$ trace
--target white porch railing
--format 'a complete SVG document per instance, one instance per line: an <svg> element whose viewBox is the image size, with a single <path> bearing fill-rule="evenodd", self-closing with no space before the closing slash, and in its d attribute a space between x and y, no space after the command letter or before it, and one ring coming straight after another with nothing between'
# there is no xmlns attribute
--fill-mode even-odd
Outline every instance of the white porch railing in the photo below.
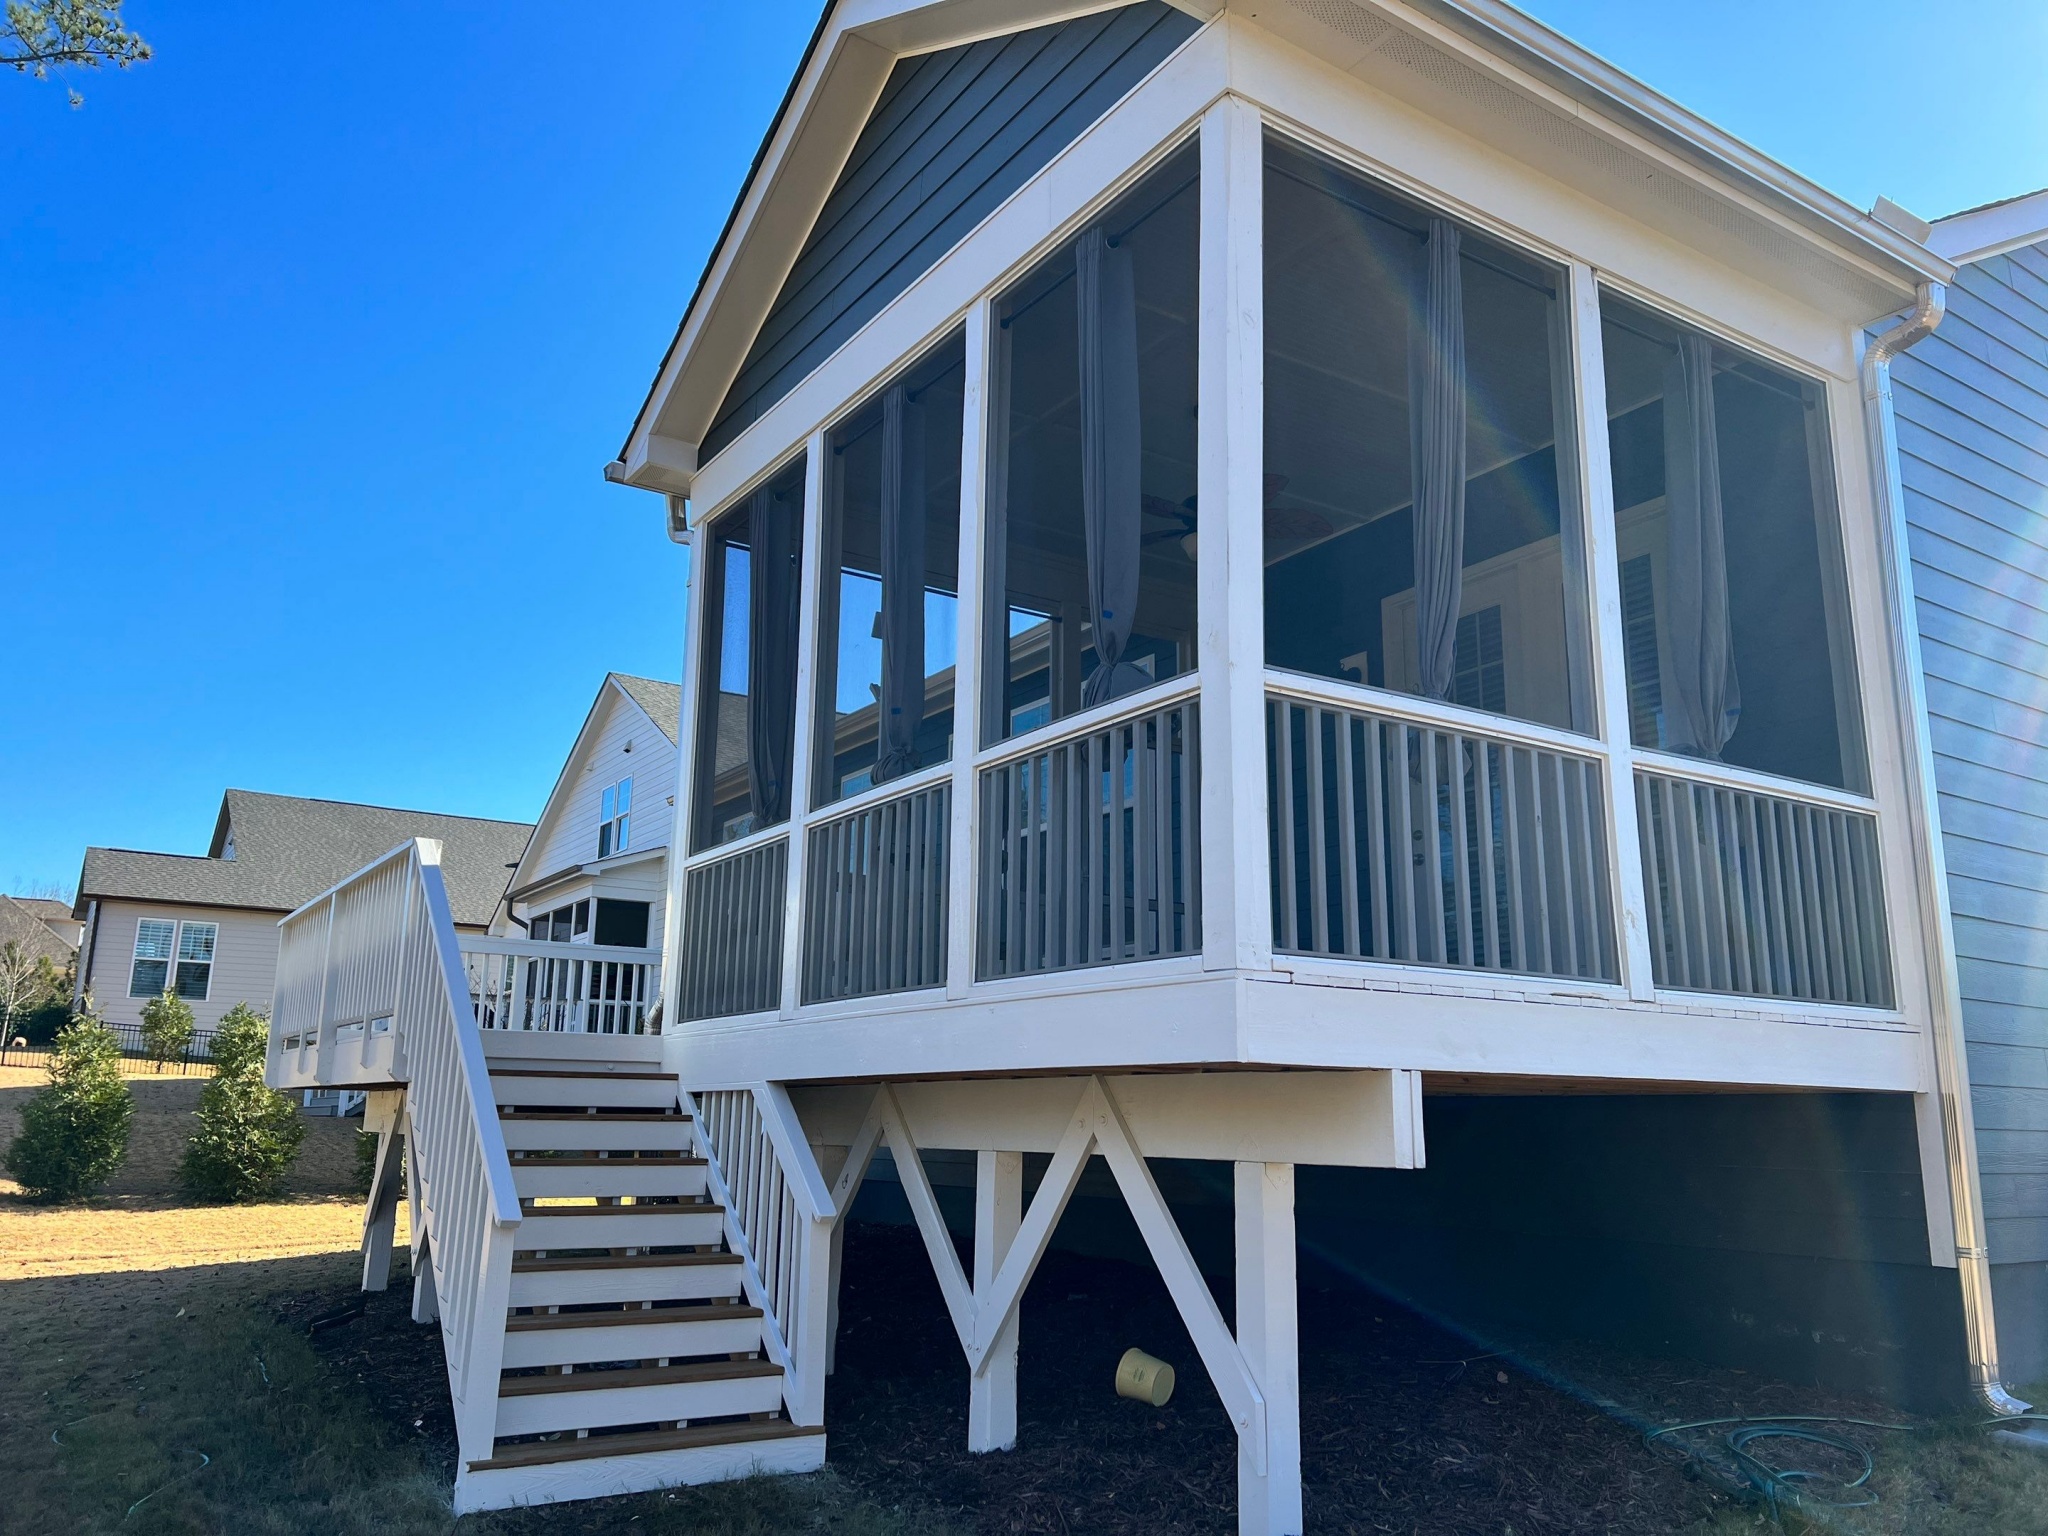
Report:
<svg viewBox="0 0 2048 1536"><path fill-rule="evenodd" d="M1612 981L1618 972L1610 898L1603 769L1592 754L1277 695L1268 699L1268 742L1275 947L1281 951Z"/></svg>
<svg viewBox="0 0 2048 1536"><path fill-rule="evenodd" d="M463 1461L488 1458L494 1439L512 1258L521 1216L440 868L440 844L415 838L286 917L280 924L279 986L271 1029L268 1079L274 1087L303 1086L308 1064L344 1081L362 1070L358 1042L389 1041L384 1080L406 1083L407 1148L417 1186Z"/></svg>
<svg viewBox="0 0 2048 1536"><path fill-rule="evenodd" d="M704 1091L684 1101L694 1118L712 1199L725 1209L727 1247L742 1258L744 1285L750 1302L763 1310L766 1350L786 1372L785 1402L795 1424L822 1425L826 1366L829 1353L832 1201L812 1167L800 1124L780 1087L764 1085L752 1088Z"/></svg>
<svg viewBox="0 0 2048 1536"><path fill-rule="evenodd" d="M1642 856L1650 907L1653 968L1659 986L1889 1008L1893 997L1875 817L1863 811L1799 797L1639 770L1635 777Z"/></svg>
<svg viewBox="0 0 2048 1536"><path fill-rule="evenodd" d="M984 980L1190 954L1201 949L1199 705L1191 694L1052 741L980 769L976 863L976 976Z"/></svg>
<svg viewBox="0 0 2048 1536"><path fill-rule="evenodd" d="M685 900L679 962L679 1017L690 1020L771 1010L780 1004L784 937L783 919L789 848L787 836L777 836L690 868L685 876Z"/></svg>
<svg viewBox="0 0 2048 1536"><path fill-rule="evenodd" d="M521 939L464 935L459 938L469 993L480 1029L635 1035L659 1032L658 1001L661 959L659 950L610 946L561 944Z"/></svg>
<svg viewBox="0 0 2048 1536"><path fill-rule="evenodd" d="M848 814L811 825L806 834L802 999L806 1003L939 986L945 982L948 923L948 843L951 797L949 784L942 782L866 805Z"/></svg>

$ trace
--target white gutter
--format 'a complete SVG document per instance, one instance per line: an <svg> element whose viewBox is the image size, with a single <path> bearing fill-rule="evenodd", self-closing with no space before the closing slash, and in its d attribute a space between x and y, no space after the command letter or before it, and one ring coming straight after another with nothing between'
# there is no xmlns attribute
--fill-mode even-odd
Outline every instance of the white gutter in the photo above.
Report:
<svg viewBox="0 0 2048 1536"><path fill-rule="evenodd" d="M1872 454L1891 620L1896 701L1908 747L1905 762L1916 852L1926 878L1921 891L1921 921L1932 949L1930 999L1935 1065L1971 1391L1982 1405L2000 1416L2023 1413L2031 1406L2008 1393L2001 1379L1954 939L1908 539L1889 366L1896 357L1934 331L1945 314L1945 284L1923 282L1913 308L1895 326L1865 342L1861 365L1863 405Z"/></svg>

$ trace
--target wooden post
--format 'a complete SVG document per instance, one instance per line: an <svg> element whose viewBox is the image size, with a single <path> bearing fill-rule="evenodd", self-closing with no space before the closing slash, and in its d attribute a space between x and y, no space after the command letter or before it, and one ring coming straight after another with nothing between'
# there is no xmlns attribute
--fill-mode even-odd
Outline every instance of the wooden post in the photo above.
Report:
<svg viewBox="0 0 2048 1536"><path fill-rule="evenodd" d="M1236 1305L1238 1346L1266 1404L1264 1470L1248 1432L1239 1437L1239 1530L1242 1536L1302 1536L1303 1506L1300 1470L1299 1366L1294 1206L1295 1168L1289 1163L1235 1163Z"/></svg>
<svg viewBox="0 0 2048 1536"><path fill-rule="evenodd" d="M403 1156L404 1136L397 1124L387 1125L380 1134L377 1158L366 1206L362 1243L363 1267L361 1289L366 1292L383 1292L389 1285L397 1208L401 1197L400 1168Z"/></svg>
<svg viewBox="0 0 2048 1536"><path fill-rule="evenodd" d="M982 1150L977 1153L973 1283L977 1307L985 1302L1022 1221L1022 1153ZM970 1373L969 1451L980 1453L1013 1448L1016 1442L1018 1311L1013 1308L992 1344L983 1370Z"/></svg>

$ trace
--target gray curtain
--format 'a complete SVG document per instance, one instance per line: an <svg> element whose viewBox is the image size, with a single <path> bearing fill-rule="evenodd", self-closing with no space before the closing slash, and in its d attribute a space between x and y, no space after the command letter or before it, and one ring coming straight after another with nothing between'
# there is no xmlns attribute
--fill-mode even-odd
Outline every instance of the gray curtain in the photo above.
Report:
<svg viewBox="0 0 2048 1536"><path fill-rule="evenodd" d="M1677 707L1666 711L1672 749L1717 760L1734 732L1742 709L1728 617L1728 588L1713 381L1712 343L1703 336L1681 332L1677 351L1666 365L1663 414L1667 515L1670 662Z"/></svg>
<svg viewBox="0 0 2048 1536"><path fill-rule="evenodd" d="M750 580L747 727L749 780L756 826L775 824L789 816L794 735L798 581L796 569L799 522L773 491L765 488L755 493L750 511Z"/></svg>
<svg viewBox="0 0 2048 1536"><path fill-rule="evenodd" d="M1082 235L1076 249L1083 506L1088 566L1091 636L1098 662L1083 688L1082 705L1094 705L1143 687L1151 679L1122 660L1132 634L1138 597L1141 538L1141 463L1138 356L1134 277L1129 248L1112 246L1099 226Z"/></svg>
<svg viewBox="0 0 2048 1536"><path fill-rule="evenodd" d="M917 737L925 705L925 647L926 499L924 481L923 410L900 384L889 389L883 399L881 502L882 648L878 758L872 776L877 784L914 770L918 765Z"/></svg>
<svg viewBox="0 0 2048 1536"><path fill-rule="evenodd" d="M1426 243L1416 322L1411 331L1411 447L1418 688L1424 696L1445 701L1451 697L1455 674L1455 644L1461 602L1466 482L1466 377L1459 231L1447 220L1432 218Z"/></svg>

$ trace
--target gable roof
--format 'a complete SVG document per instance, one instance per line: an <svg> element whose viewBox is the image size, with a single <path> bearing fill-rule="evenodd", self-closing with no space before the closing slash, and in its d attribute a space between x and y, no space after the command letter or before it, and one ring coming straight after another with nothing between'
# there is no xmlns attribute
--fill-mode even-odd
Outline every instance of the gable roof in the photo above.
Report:
<svg viewBox="0 0 2048 1536"><path fill-rule="evenodd" d="M59 915L69 915L58 903L0 895L0 946L15 944L31 957L47 958L60 968L70 961L76 951L42 921L38 907L59 907Z"/></svg>
<svg viewBox="0 0 2048 1536"><path fill-rule="evenodd" d="M87 849L74 914L81 915L88 899L124 900L239 908L278 913L290 912L411 837L433 838L442 842L442 867L455 923L468 927L488 924L531 827L526 824L229 789L225 794L207 856L192 856L96 847Z"/></svg>
<svg viewBox="0 0 2048 1536"><path fill-rule="evenodd" d="M2048 241L2048 189L2042 189L1958 212L1934 223L1928 242L1930 248L1959 265L1977 262L2020 247Z"/></svg>
<svg viewBox="0 0 2048 1536"><path fill-rule="evenodd" d="M1123 0L832 0L826 7L750 169L608 478L687 497L711 421L810 234L897 58L1129 4ZM1505 73L1537 82L1560 97L1581 126L1598 121L1607 140L1645 145L1685 167L1701 186L1767 206L1839 259L1881 274L1883 291L1949 276L1947 262L1924 246L1737 139L1500 0L1329 0L1360 24L1405 35L1454 34L1500 62ZM1223 10L1220 0L1172 0L1176 7L1212 17Z"/></svg>
<svg viewBox="0 0 2048 1536"><path fill-rule="evenodd" d="M608 702L622 696L646 715L663 734L673 750L680 739L680 686L675 683L614 672L607 673L564 760L543 809L517 854L505 890L515 892L536 879L551 879L559 871L527 871L526 860L540 847L565 799L565 790L581 777L575 771L598 733Z"/></svg>

